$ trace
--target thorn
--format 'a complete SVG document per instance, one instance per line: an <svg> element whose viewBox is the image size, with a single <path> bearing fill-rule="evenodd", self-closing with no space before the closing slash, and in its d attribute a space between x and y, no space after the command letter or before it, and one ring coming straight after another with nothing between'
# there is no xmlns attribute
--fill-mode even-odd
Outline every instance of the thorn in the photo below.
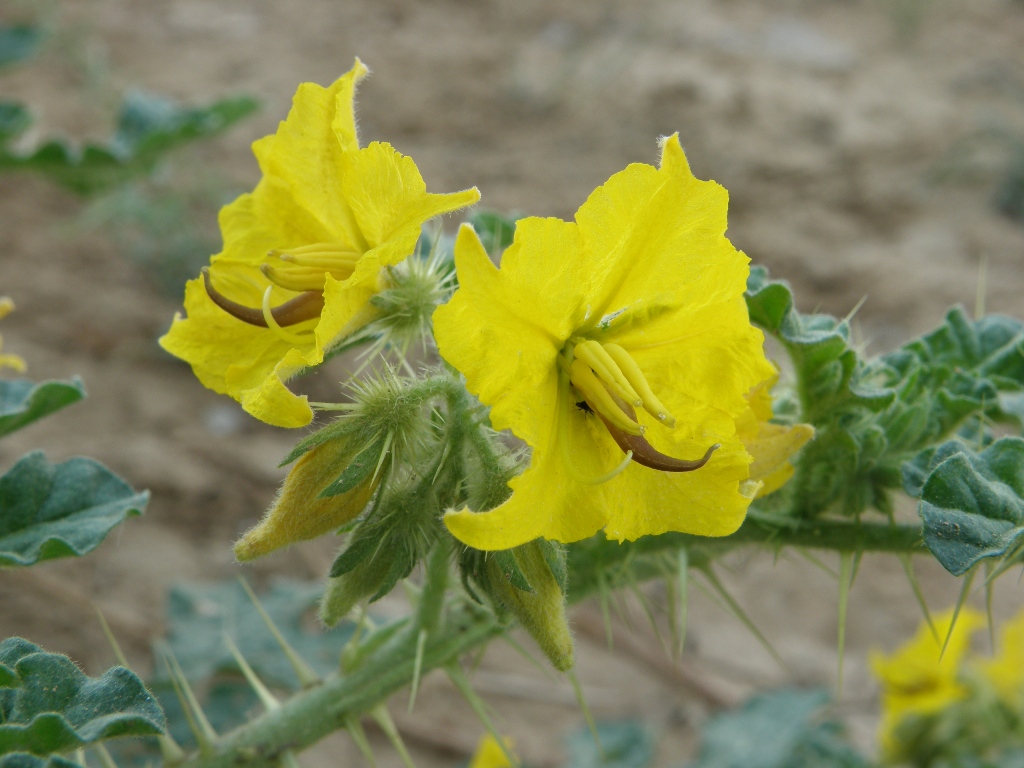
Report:
<svg viewBox="0 0 1024 768"><path fill-rule="evenodd" d="M603 574L599 575L599 600L602 618L605 629L606 639L609 650L613 650L614 646L613 641L613 634L610 617L609 604L609 590Z"/></svg>
<svg viewBox="0 0 1024 768"><path fill-rule="evenodd" d="M169 674L173 686L181 704L190 728L202 754L210 752L218 737L205 715L190 685L174 655L167 647L163 646L160 650Z"/></svg>
<svg viewBox="0 0 1024 768"><path fill-rule="evenodd" d="M247 681L256 693L261 702L269 712L280 708L280 703L255 673L226 631L223 635L224 641Z"/></svg>
<svg viewBox="0 0 1024 768"><path fill-rule="evenodd" d="M279 763L282 768L302 768L295 754L292 750L286 750L281 756Z"/></svg>
<svg viewBox="0 0 1024 768"><path fill-rule="evenodd" d="M499 636L542 673L550 682L555 682L556 678L551 668L550 664L544 664L532 654L526 648L507 633L503 633Z"/></svg>
<svg viewBox="0 0 1024 768"><path fill-rule="evenodd" d="M385 705L381 704L370 712L371 715L383 731L401 758L406 768L416 768L405 746L400 734L391 717Z"/></svg>
<svg viewBox="0 0 1024 768"><path fill-rule="evenodd" d="M428 635L428 631L424 628L419 630L417 640L414 664L413 676L408 707L408 712L412 714L421 676L423 656Z"/></svg>
<svg viewBox="0 0 1024 768"><path fill-rule="evenodd" d="M685 648L688 617L688 552L684 549L680 549L678 555L677 594L678 605L676 613L678 623L677 650L677 661L681 661Z"/></svg>
<svg viewBox="0 0 1024 768"><path fill-rule="evenodd" d="M316 673L289 644L266 611L245 579L240 576L239 581L259 613L265 624L271 632L284 653L298 678L301 687L305 688L321 683L320 677Z"/></svg>
<svg viewBox="0 0 1024 768"><path fill-rule="evenodd" d="M584 716L587 725L598 751L601 764L607 763L607 756L600 740L595 720L583 694L582 688L576 675L575 670L569 670L566 674L571 684L579 706Z"/></svg>
<svg viewBox="0 0 1024 768"><path fill-rule="evenodd" d="M798 548L794 550L798 555L819 569L838 581L839 577L839 574L820 559L808 551Z"/></svg>
<svg viewBox="0 0 1024 768"><path fill-rule="evenodd" d="M370 745L360 721L356 715L345 718L344 723L346 728L349 732L352 739L371 767L376 768L376 761Z"/></svg>
<svg viewBox="0 0 1024 768"><path fill-rule="evenodd" d="M844 318L842 322L844 323L848 323L852 320L862 307L869 297L866 293Z"/></svg>
<svg viewBox="0 0 1024 768"><path fill-rule="evenodd" d="M854 579L855 561L856 555L851 552L840 552L839 586L837 644L837 700L842 697L843 670L845 653L845 645L847 614L849 593Z"/></svg>
<svg viewBox="0 0 1024 768"><path fill-rule="evenodd" d="M461 667L456 661L444 667L446 672L453 683L466 700L485 728L500 746L503 753L513 768L518 768L519 764L501 736L496 730L483 702L472 688L470 683Z"/></svg>
<svg viewBox="0 0 1024 768"><path fill-rule="evenodd" d="M939 660L941 661L952 635L961 610L966 601L972 583L977 570L976 566L965 575L962 587L950 621L950 625L940 653Z"/></svg>
<svg viewBox="0 0 1024 768"><path fill-rule="evenodd" d="M666 654L671 658L671 650L668 644L667 644L657 623L651 607L649 599L643 593L635 581L631 581L629 585L629 589L637 598L660 645Z"/></svg>
<svg viewBox="0 0 1024 768"><path fill-rule="evenodd" d="M919 583L913 570L912 562L909 553L901 553L899 557L916 599L923 613L925 619L937 644L941 641L929 610Z"/></svg>
<svg viewBox="0 0 1024 768"><path fill-rule="evenodd" d="M99 607L94 604L93 606L98 618L103 632L114 653L115 657L120 665L127 669L131 668L108 623Z"/></svg>
<svg viewBox="0 0 1024 768"><path fill-rule="evenodd" d="M785 670L789 671L788 667L782 658L741 607L723 586L709 564L701 569L716 594L725 602L728 609L755 637L778 664Z"/></svg>
<svg viewBox="0 0 1024 768"><path fill-rule="evenodd" d="M119 768L104 745L100 742L93 743L93 749L98 758L102 768ZM85 764L83 761L83 767Z"/></svg>
<svg viewBox="0 0 1024 768"><path fill-rule="evenodd" d="M995 626L993 618L993 581L986 577L985 583L985 594L986 612L991 652L995 654L996 643L995 640ZM990 576L994 568L993 564L991 560L985 560L986 576Z"/></svg>
<svg viewBox="0 0 1024 768"><path fill-rule="evenodd" d="M88 768L88 764L86 758L86 754L84 748L79 747L75 752L75 760L78 764L84 768Z"/></svg>

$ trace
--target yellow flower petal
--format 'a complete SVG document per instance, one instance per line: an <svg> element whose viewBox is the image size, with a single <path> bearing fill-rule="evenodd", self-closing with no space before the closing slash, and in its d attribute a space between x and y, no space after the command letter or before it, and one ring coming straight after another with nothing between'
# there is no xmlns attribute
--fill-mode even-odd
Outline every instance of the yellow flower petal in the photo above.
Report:
<svg viewBox="0 0 1024 768"><path fill-rule="evenodd" d="M253 192L240 197L221 211L220 222L225 248L211 259L210 277L214 288L230 300L248 307L261 307L266 289L271 286L270 304L277 307L298 295L271 283L260 269L271 251L284 251L314 244L330 244L360 255L352 274L343 280L326 273L322 316L280 330L250 325L212 304L200 279L191 281L186 289L186 317L178 316L160 343L168 351L189 362L203 385L236 398L249 413L271 424L288 427L305 426L313 417L306 398L292 394L284 383L298 372L323 362L325 353L379 315L370 302L379 287L380 270L407 257L414 249L423 224L428 218L474 203L480 197L476 188L448 195L429 194L414 163L383 143L359 150L354 119L353 100L356 84L368 71L357 58L353 69L328 88L306 83L298 88L291 111L276 133L252 145L264 175Z"/></svg>
<svg viewBox="0 0 1024 768"><path fill-rule="evenodd" d="M469 768L513 768L513 764L509 760L505 752L494 737L486 733L480 740L476 750L469 763ZM507 749L511 751L512 745L512 740L506 737L503 740Z"/></svg>
<svg viewBox="0 0 1024 768"><path fill-rule="evenodd" d="M1024 612L1021 612L1001 627L998 646L999 653L991 660L980 660L977 664L979 669L1006 702L1013 704L1019 703L1024 695Z"/></svg>

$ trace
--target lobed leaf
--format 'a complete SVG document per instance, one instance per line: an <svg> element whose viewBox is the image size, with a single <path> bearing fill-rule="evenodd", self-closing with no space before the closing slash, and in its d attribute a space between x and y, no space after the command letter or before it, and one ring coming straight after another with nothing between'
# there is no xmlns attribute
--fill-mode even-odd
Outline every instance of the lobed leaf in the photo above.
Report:
<svg viewBox="0 0 1024 768"><path fill-rule="evenodd" d="M600 747L595 743L594 738L589 729L580 729L570 734L566 741L567 753L566 768L646 768L654 762L656 747L654 738L650 730L641 723L631 721L598 724L596 728Z"/></svg>
<svg viewBox="0 0 1024 768"><path fill-rule="evenodd" d="M867 768L869 762L840 739L840 731L836 722L820 721L819 714L829 699L824 691L782 689L757 696L746 702L739 710L718 715L705 726L699 759L689 764L689 768Z"/></svg>
<svg viewBox="0 0 1024 768"><path fill-rule="evenodd" d="M37 383L24 379L0 380L0 437L11 433L70 404L77 402L85 397L85 390L82 381L76 377L69 381L48 381Z"/></svg>
<svg viewBox="0 0 1024 768"><path fill-rule="evenodd" d="M925 544L942 565L954 575L961 575L986 558L1014 558L1024 540L1024 438L1007 437L996 441L980 452L975 452L959 441L951 441L921 456L905 469L908 491L916 490L922 473L927 472L927 477L920 487L919 513L922 518Z"/></svg>
<svg viewBox="0 0 1024 768"><path fill-rule="evenodd" d="M110 531L129 517L141 514L148 500L148 492L138 493L98 462L84 458L74 458L59 464L50 464L41 451L34 451L21 458L0 480L0 566L28 566L47 559L81 556L95 549Z"/></svg>
<svg viewBox="0 0 1024 768"><path fill-rule="evenodd" d="M0 756L0 768L83 768L80 764L58 755L50 755L42 757L22 752L15 752Z"/></svg>
<svg viewBox="0 0 1024 768"><path fill-rule="evenodd" d="M197 139L216 135L255 110L259 102L249 97L234 97L221 100L201 108L182 108L158 96L133 91L127 95L121 107L114 136L106 145L90 144L77 148L61 140L49 141L28 154L15 153L5 148L0 140L0 172L7 170L35 171L45 175L55 182L83 196L103 191L129 180L149 174L166 153L174 147ZM0 139L9 138L0 133Z"/></svg>
<svg viewBox="0 0 1024 768"><path fill-rule="evenodd" d="M98 678L89 678L66 656L44 652L41 648L18 637L0 642L0 664L17 675L17 686L0 689L0 754L23 753L43 756L76 748L105 739L123 736L143 736L164 733L164 716L156 701L135 674L121 666L111 669ZM11 765L29 765L25 758L18 758Z"/></svg>
<svg viewBox="0 0 1024 768"><path fill-rule="evenodd" d="M0 68L23 61L35 54L44 36L42 29L33 25L19 24L0 26Z"/></svg>
<svg viewBox="0 0 1024 768"><path fill-rule="evenodd" d="M168 595L168 648L178 660L189 679L202 680L219 673L238 671L237 664L224 642L224 633L228 634L257 674L269 685L296 688L299 683L290 664L241 585L234 581L210 586L175 586ZM280 580L273 583L268 591L260 595L260 602L288 643L319 673L324 675L336 668L339 654L351 635L352 625L346 625L339 631L325 632L311 619L322 592L322 585Z"/></svg>

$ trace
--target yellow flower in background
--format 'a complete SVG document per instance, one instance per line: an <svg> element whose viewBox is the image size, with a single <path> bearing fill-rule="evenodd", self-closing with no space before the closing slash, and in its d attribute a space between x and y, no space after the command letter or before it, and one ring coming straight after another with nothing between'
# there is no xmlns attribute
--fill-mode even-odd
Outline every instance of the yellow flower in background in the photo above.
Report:
<svg viewBox="0 0 1024 768"><path fill-rule="evenodd" d="M998 654L991 660L982 659L977 662L978 669L996 690L1001 698L1008 703L1020 706L1024 693L1024 613L1023 611L1002 626L999 637Z"/></svg>
<svg viewBox="0 0 1024 768"><path fill-rule="evenodd" d="M471 227L461 228L454 251L460 288L433 316L440 354L466 376L468 389L490 408L495 429L509 429L533 449L528 469L510 482L512 497L494 510L478 513L465 509L446 514L446 526L464 543L482 550L508 549L539 537L571 543L602 530L619 541L672 530L719 537L738 528L757 486L748 482L751 457L737 432L737 422L751 408L747 393L776 374L762 353L763 335L750 324L744 297L749 260L725 238L728 193L717 184L694 178L676 135L663 140L660 167L633 163L596 190L577 212L575 222L530 217L517 222L514 241L495 268Z"/></svg>
<svg viewBox="0 0 1024 768"><path fill-rule="evenodd" d="M927 715L937 713L966 696L968 690L959 680L962 663L969 650L972 635L986 622L980 613L965 607L961 610L943 654L941 649L949 632L953 614L953 608L933 617L936 634L923 622L913 639L889 655L876 652L871 656L871 666L882 687L882 717L880 736L883 748L891 753L897 746L896 731L903 719L911 715Z"/></svg>
<svg viewBox="0 0 1024 768"><path fill-rule="evenodd" d="M486 734L481 737L475 752L469 763L469 768L514 768L514 764L510 761L506 750L512 751L512 741L507 738L503 738L505 745L505 750L492 735Z"/></svg>
<svg viewBox="0 0 1024 768"><path fill-rule="evenodd" d="M178 316L160 343L169 352L187 361L204 386L237 399L246 411L269 424L300 428L312 420L307 398L292 394L283 383L299 372L322 362L326 352L377 316L369 301L379 289L382 270L403 260L413 251L424 221L472 204L480 198L475 188L452 194L429 194L414 162L383 142L359 148L354 116L355 85L368 73L358 58L353 68L327 89L309 82L298 86L290 113L276 133L252 144L263 175L256 188L222 209L219 220L225 246L201 277L187 283L185 298L186 317Z"/></svg>
<svg viewBox="0 0 1024 768"><path fill-rule="evenodd" d="M769 422L773 415L771 391L778 379L777 373L773 378L757 385L748 395L749 408L737 420L737 432L744 446L753 458L750 468L750 480L761 483L756 497L765 496L781 488L794 474L794 469L789 459L814 436L814 428L806 424L797 424L790 427Z"/></svg>
<svg viewBox="0 0 1024 768"><path fill-rule="evenodd" d="M17 355L9 354L2 354L3 339L0 336L0 369L9 368L19 373L24 373L27 367L24 359ZM0 319L2 319L11 313L15 308L14 302L8 297L0 297Z"/></svg>

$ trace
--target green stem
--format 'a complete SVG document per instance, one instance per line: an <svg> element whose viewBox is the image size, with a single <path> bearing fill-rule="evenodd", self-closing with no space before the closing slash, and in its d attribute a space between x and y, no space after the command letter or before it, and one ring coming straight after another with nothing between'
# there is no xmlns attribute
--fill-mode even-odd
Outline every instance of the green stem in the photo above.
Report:
<svg viewBox="0 0 1024 768"><path fill-rule="evenodd" d="M243 763L249 768L271 768L287 750L300 751L346 725L350 719L372 710L391 694L405 686L412 679L416 639L416 632L403 632L383 647L350 675L333 674L317 686L305 690L283 703L280 708L256 718L214 742L205 754L193 754L177 768L232 768ZM502 628L493 616L477 606L462 602L447 614L445 622L426 646L422 662L423 672L451 664L464 653L481 645L501 632Z"/></svg>
<svg viewBox="0 0 1024 768"><path fill-rule="evenodd" d="M643 555L653 555L687 549L695 565L710 555L747 544L763 544L778 547L788 546L849 552L925 553L921 526L849 522L840 520L801 520L766 516L752 511L738 530L731 535L719 538L711 538L679 533L669 533L641 538L629 544L595 538L569 547L570 588L568 598L573 603L599 589L601 575L611 578L627 560Z"/></svg>

